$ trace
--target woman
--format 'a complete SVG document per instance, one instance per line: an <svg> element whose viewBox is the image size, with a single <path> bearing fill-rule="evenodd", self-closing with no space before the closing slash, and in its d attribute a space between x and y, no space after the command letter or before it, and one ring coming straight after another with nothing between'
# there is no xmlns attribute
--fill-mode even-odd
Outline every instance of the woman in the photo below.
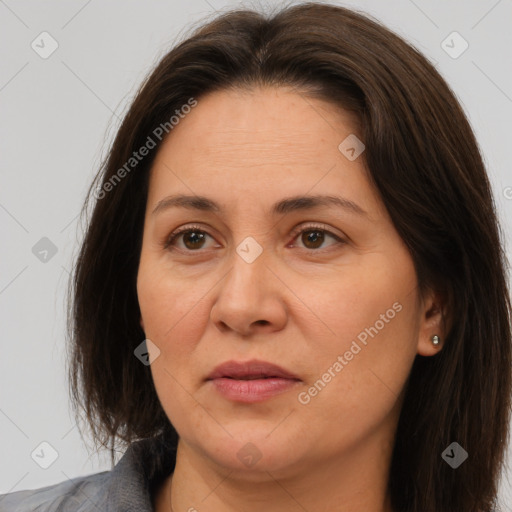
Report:
<svg viewBox="0 0 512 512"><path fill-rule="evenodd" d="M103 447L121 441L129 447L114 469L37 490L13 492L0 498L0 510L25 510L250 511L489 512L497 507L497 485L509 436L508 423L512 392L510 310L503 251L490 186L473 132L457 100L436 70L420 53L376 21L340 6L310 3L284 9L268 19L254 11L234 11L217 17L167 54L140 88L91 191L97 200L75 269L71 318L71 387L77 414L82 406L94 437Z"/></svg>

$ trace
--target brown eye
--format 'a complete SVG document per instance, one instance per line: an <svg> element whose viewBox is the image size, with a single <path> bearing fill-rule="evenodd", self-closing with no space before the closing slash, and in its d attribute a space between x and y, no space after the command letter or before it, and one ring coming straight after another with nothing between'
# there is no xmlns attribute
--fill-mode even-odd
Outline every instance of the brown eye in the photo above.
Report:
<svg viewBox="0 0 512 512"><path fill-rule="evenodd" d="M188 231L183 234L183 241L185 245L188 249L192 249L201 248L203 244L205 235L204 233L195 230L193 231Z"/></svg>
<svg viewBox="0 0 512 512"><path fill-rule="evenodd" d="M171 234L165 243L164 248L172 250L177 245L177 241L182 237L184 247L179 247L179 249L192 252L202 249L204 245L205 237L211 236L199 228L191 226L177 231Z"/></svg>
<svg viewBox="0 0 512 512"><path fill-rule="evenodd" d="M326 241L326 237L329 238L334 239L335 243L330 245L339 245L347 243L343 239L321 226L308 226L297 232L294 239L300 238L301 243L306 250L316 251L317 249L321 249L316 252L321 252L322 248L322 244Z"/></svg>
<svg viewBox="0 0 512 512"><path fill-rule="evenodd" d="M314 249L319 248L322 244L325 238L323 232L315 229L316 230L307 230L303 231L301 239L305 246L309 249Z"/></svg>

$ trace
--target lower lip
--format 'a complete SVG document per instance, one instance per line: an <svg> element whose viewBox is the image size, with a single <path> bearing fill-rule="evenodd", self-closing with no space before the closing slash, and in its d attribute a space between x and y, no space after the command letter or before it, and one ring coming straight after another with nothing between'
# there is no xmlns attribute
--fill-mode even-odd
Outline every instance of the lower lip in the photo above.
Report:
<svg viewBox="0 0 512 512"><path fill-rule="evenodd" d="M225 397L231 400L241 402L251 403L265 400L287 391L298 384L299 381L294 379L276 378L245 380L240 380L228 378L216 378L211 381L219 392Z"/></svg>

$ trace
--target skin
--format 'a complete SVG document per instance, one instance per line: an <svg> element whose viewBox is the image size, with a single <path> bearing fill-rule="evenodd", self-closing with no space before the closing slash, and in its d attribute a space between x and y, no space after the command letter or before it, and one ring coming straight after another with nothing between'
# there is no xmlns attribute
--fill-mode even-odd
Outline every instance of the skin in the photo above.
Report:
<svg viewBox="0 0 512 512"><path fill-rule="evenodd" d="M350 134L358 134L356 119L338 107L282 87L215 92L199 99L196 107L176 125L159 150L151 170L137 287L143 331L161 352L150 365L156 390L164 410L180 436L175 470L155 493L155 511L239 511L392 512L386 488L395 433L405 387L415 356L434 356L439 350L429 340L434 333L443 338L440 297L431 292L420 298L413 261L368 178L362 156L350 162L337 147ZM294 388L262 402L245 404L228 400L204 379L218 364L231 359L244 361L255 358L275 363L297 375L301 381ZM347 363L306 405L297 400L327 372L358 336L397 303L402 307ZM275 217L268 212L274 203L286 197L307 194L339 195L358 204L367 215L331 206L292 212ZM224 208L220 213L171 208L152 213L160 200L177 193L208 196ZM163 246L172 232L196 223L206 238L199 244L185 234L177 238L175 248ZM250 235L264 251L250 264L235 250ZM236 454L251 442L261 458L249 468ZM323 241L313 242L307 238L313 222L345 241L340 244L325 231Z"/></svg>

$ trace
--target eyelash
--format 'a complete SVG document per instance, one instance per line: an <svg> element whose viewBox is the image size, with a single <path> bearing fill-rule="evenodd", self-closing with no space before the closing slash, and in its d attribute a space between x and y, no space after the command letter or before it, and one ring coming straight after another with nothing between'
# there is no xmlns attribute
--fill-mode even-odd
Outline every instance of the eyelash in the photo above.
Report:
<svg viewBox="0 0 512 512"><path fill-rule="evenodd" d="M199 226L191 225L180 229L170 234L164 244L164 249L175 250L174 248L175 242L179 236L191 232L199 232L211 236ZM313 224L315 225L308 225L298 230L294 230L293 235L293 241L301 234L308 231L319 231L327 234L335 239L337 243L332 245L342 245L347 242L333 233L323 225ZM329 249L308 249L306 248L302 250L310 252L322 252ZM186 249L179 249L191 253L199 253L200 250L195 251Z"/></svg>

